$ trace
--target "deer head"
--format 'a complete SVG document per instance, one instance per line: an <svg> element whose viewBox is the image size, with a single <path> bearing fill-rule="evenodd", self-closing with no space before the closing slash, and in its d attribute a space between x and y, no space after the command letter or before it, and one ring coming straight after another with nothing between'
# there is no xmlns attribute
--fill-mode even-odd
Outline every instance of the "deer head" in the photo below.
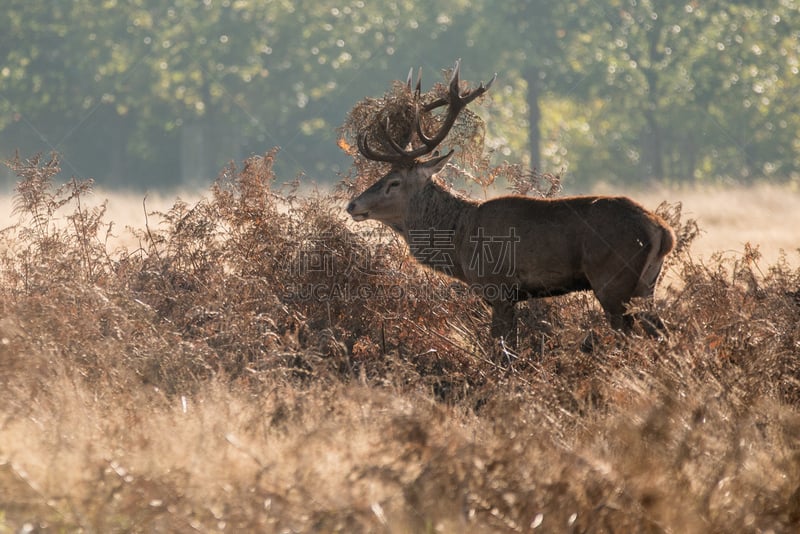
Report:
<svg viewBox="0 0 800 534"><path fill-rule="evenodd" d="M402 222L412 194L420 189L437 173L443 169L452 154L452 150L443 155L434 152L451 130L461 110L488 90L496 79L496 75L486 84L482 83L476 88L461 92L459 76L460 61L456 61L448 86L448 95L424 105L419 102L421 82L419 76L415 91L414 118L411 132L402 143L392 138L389 119L379 125L383 136L384 143L391 151L379 152L369 145L367 128L358 135L357 144L360 154L369 160L391 163L390 171L360 195L349 203L347 210L356 222L371 219L380 221L398 230L402 230ZM444 118L438 131L430 137L423 129L420 116L442 106L447 106ZM411 91L411 72L406 85ZM418 143L416 147L412 143L415 137ZM420 159L432 153L430 159Z"/></svg>

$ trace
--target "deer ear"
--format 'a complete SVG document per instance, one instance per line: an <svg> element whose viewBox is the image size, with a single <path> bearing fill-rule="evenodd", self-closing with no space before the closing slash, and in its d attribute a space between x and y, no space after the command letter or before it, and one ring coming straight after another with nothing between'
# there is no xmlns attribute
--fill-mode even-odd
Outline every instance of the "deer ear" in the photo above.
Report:
<svg viewBox="0 0 800 534"><path fill-rule="evenodd" d="M449 152L441 156L435 156L431 159L424 162L420 165L420 169L426 178L430 178L439 172L444 168L454 151L451 149Z"/></svg>

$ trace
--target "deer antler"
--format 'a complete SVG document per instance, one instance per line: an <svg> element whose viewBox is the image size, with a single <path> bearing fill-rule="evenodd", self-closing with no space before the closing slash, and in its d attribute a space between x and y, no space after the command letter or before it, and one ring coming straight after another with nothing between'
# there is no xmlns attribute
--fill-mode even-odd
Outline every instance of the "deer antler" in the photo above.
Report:
<svg viewBox="0 0 800 534"><path fill-rule="evenodd" d="M496 80L497 74L485 85L482 81L477 88L471 89L462 94L459 85L460 60L457 60L449 83L448 95L423 106L422 111L426 113L444 105L448 106L445 118L441 127L435 135L430 137L422 130L419 98L421 90L421 71L418 77L415 93L415 107L414 128L422 145L407 150L391 137L389 117L386 122L380 124L382 132L389 145L394 153L379 153L368 146L366 130L360 133L357 139L358 148L362 155L370 160L394 163L410 163L418 158L434 151L441 142L445 139L455 122L459 113L471 102L486 92ZM412 68L406 83L410 91L412 81Z"/></svg>

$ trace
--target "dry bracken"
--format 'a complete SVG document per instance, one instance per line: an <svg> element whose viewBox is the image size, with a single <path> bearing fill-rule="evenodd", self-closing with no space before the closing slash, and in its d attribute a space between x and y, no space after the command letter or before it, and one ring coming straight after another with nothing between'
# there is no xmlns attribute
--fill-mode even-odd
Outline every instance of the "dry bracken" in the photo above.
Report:
<svg viewBox="0 0 800 534"><path fill-rule="evenodd" d="M487 309L475 296L410 260L407 249L386 231L357 229L345 216L341 196L304 196L276 184L273 152L225 169L207 197L195 204L178 203L134 231L139 247L109 251L105 245L110 223L91 198L90 184L74 182L61 189L52 182L58 160L16 160L18 225L2 233L0 344L0 531L180 532L194 530L334 532L517 532L521 531L658 532L794 531L800 521L800 367L800 272L783 263L761 265L755 248L744 257L695 262L688 252L697 227L673 205L659 209L678 235L677 252L669 262L670 280L659 297L659 312L671 331L667 341L613 335L592 298L582 293L547 300L522 310L519 349L494 362ZM599 339L591 355L579 350L587 328Z"/></svg>

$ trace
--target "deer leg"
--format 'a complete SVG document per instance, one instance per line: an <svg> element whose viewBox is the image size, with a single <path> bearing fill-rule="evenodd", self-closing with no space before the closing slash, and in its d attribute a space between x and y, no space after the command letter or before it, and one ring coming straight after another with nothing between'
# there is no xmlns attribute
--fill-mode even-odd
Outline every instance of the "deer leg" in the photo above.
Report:
<svg viewBox="0 0 800 534"><path fill-rule="evenodd" d="M654 295L655 285L661 270L663 260L660 259L645 266L642 272L639 283L635 291L634 296L652 300ZM663 323L656 313L652 312L644 312L636 314L636 319L641 325L646 334L652 337L659 337L665 335L666 329Z"/></svg>
<svg viewBox="0 0 800 534"><path fill-rule="evenodd" d="M625 333L630 333L634 324L634 319L631 315L625 314L624 305L621 303L614 303L608 307L604 306L604 309L609 322L614 329Z"/></svg>
<svg viewBox="0 0 800 534"><path fill-rule="evenodd" d="M633 330L634 324L638 323L647 335L653 337L663 336L665 331L663 323L655 313L647 312L640 312L633 314L626 313L626 306L633 297L641 297L652 300L653 294L652 288L643 294L636 291L631 292L620 289L616 290L607 287L602 290L594 292L604 310L612 328L627 334Z"/></svg>
<svg viewBox="0 0 800 534"><path fill-rule="evenodd" d="M610 285L606 285L594 290L595 295L603 308L610 324L613 329L626 333L630 332L633 326L633 317L625 313L625 304L630 300L630 291L622 291Z"/></svg>
<svg viewBox="0 0 800 534"><path fill-rule="evenodd" d="M498 339L502 337L507 344L514 346L516 339L516 324L514 310L514 303L510 301L496 301L490 303L492 310L492 314L491 333L492 337Z"/></svg>
<svg viewBox="0 0 800 534"><path fill-rule="evenodd" d="M653 262L646 248L629 256L630 260L624 261L613 258L601 267L591 271L594 275L587 276L594 293L604 310L607 318L612 328L627 334L633 329L635 318L632 314L626 313L626 306L633 297L652 298L655 284L661 265Z"/></svg>

